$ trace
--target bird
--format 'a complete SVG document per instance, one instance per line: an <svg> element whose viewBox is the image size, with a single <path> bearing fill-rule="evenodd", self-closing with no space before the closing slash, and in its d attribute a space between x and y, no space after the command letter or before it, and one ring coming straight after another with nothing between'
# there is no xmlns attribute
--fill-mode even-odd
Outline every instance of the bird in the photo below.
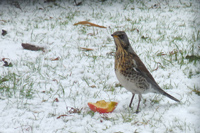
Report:
<svg viewBox="0 0 200 133"><path fill-rule="evenodd" d="M131 109L131 105L134 98L135 94L138 94L139 101L137 106L136 113L139 113L140 102L142 97L142 94L150 93L154 93L161 94L177 102L181 102L180 101L166 92L158 85L153 77L139 57L135 52L132 47L129 41L127 34L123 31L117 31L110 35L114 38L115 46L116 46L115 59L115 65L114 63L115 69L115 73L117 78L122 86L132 93L132 97L129 106Z"/></svg>

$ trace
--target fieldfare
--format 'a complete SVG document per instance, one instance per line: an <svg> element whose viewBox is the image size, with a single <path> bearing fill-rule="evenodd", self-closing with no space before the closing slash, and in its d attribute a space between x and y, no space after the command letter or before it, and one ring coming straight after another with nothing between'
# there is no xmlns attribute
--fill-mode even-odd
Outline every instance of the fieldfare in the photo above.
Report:
<svg viewBox="0 0 200 133"><path fill-rule="evenodd" d="M177 102L181 102L180 101L164 91L160 87L156 82L152 76L143 63L138 56L134 51L131 46L129 42L129 40L125 32L123 31L117 31L112 34L116 46L115 61L115 73L120 83L124 87L129 91L132 92L132 97L129 106L131 109L131 104L136 93L139 97L139 101L137 107L136 113L140 112L139 111L139 108L142 95L143 94L152 92L153 93L161 94L164 95Z"/></svg>

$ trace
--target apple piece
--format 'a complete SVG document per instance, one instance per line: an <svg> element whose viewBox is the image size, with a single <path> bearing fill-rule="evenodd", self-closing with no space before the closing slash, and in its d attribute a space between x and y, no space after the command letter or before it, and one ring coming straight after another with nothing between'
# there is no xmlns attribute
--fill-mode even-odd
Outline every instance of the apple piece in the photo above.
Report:
<svg viewBox="0 0 200 133"><path fill-rule="evenodd" d="M101 101L96 101L98 102L94 103L89 102L88 105L92 111L102 113L109 113L113 112L116 107L118 103L116 102L110 101L112 102L107 102L104 100L99 100Z"/></svg>

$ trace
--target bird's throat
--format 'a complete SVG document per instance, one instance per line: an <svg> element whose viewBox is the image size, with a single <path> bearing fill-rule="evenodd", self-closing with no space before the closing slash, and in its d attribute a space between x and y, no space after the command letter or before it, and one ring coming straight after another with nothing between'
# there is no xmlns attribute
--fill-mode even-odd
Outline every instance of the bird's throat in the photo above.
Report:
<svg viewBox="0 0 200 133"><path fill-rule="evenodd" d="M130 54L125 50L122 48L118 47L118 48L115 54L115 70L122 71L124 71L130 67L132 66L128 65L129 64L133 64L129 62L131 61L130 60L129 57L130 59Z"/></svg>

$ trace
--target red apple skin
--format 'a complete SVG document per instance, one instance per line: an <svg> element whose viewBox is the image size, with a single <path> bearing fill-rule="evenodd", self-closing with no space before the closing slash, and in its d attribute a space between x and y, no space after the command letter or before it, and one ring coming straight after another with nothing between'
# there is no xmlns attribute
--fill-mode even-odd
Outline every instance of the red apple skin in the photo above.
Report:
<svg viewBox="0 0 200 133"><path fill-rule="evenodd" d="M88 105L92 111L102 113L109 113L113 112L116 107L118 103L116 102L106 102L103 100L99 101L95 102L97 103L93 103L89 102ZM103 105L102 103L103 101Z"/></svg>

